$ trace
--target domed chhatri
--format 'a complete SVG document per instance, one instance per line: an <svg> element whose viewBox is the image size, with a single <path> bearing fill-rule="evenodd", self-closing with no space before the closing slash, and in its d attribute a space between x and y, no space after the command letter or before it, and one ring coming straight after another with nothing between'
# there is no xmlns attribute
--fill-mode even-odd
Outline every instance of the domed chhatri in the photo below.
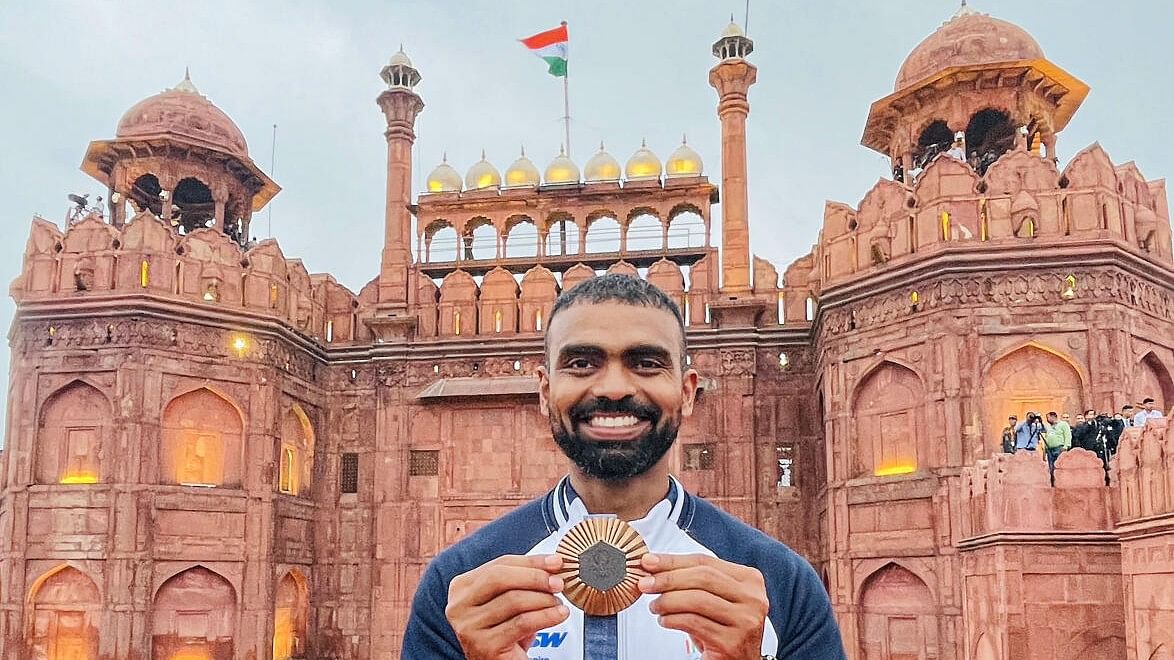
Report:
<svg viewBox="0 0 1174 660"><path fill-rule="evenodd" d="M520 157L507 168L504 175L504 188L531 188L540 184L540 174L534 163L526 155L523 147Z"/></svg>
<svg viewBox="0 0 1174 660"><path fill-rule="evenodd" d="M500 173L491 163L487 161L484 150L482 153L482 159L469 168L465 177L465 187L467 191L471 191L498 188L501 186L502 180Z"/></svg>
<svg viewBox="0 0 1174 660"><path fill-rule="evenodd" d="M671 178L692 177L701 176L703 169L703 163L700 155L687 144L687 140L683 137L681 145L670 155L665 164L666 177Z"/></svg>
<svg viewBox="0 0 1174 660"><path fill-rule="evenodd" d="M245 158L249 157L247 143L242 132L228 116L198 91L185 70L185 78L174 87L140 101L129 109L119 121L116 131L116 137L122 139L131 138L170 137L191 141L203 146Z"/></svg>
<svg viewBox="0 0 1174 660"><path fill-rule="evenodd" d="M580 171L578 167L570 158L566 156L564 148L560 148L559 155L552 160L547 167L544 174L544 182L548 185L579 183L580 179Z"/></svg>
<svg viewBox="0 0 1174 660"><path fill-rule="evenodd" d="M615 182L620 180L622 171L619 163L612 155L605 150L601 141L599 151L589 159L584 168L584 178L588 183L607 182Z"/></svg>
<svg viewBox="0 0 1174 660"><path fill-rule="evenodd" d="M642 141L642 145L628 160L625 167L625 175L627 180L631 181L654 180L659 179L662 173L662 165L659 159L646 145L646 141Z"/></svg>
<svg viewBox="0 0 1174 660"><path fill-rule="evenodd" d="M443 162L433 169L426 179L426 191L429 193L437 193L460 192L462 188L462 180L460 175L455 168L448 164L446 154L441 161Z"/></svg>
<svg viewBox="0 0 1174 660"><path fill-rule="evenodd" d="M900 90L948 68L992 63L1042 59L1045 57L1042 49L1033 37L1023 29L1009 22L964 7L915 48L904 61L896 80L895 89Z"/></svg>

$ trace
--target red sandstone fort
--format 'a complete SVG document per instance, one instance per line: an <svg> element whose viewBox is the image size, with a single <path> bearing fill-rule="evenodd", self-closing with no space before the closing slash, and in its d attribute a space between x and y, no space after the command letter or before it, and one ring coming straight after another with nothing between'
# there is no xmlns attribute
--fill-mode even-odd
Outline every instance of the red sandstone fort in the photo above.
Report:
<svg viewBox="0 0 1174 660"><path fill-rule="evenodd" d="M385 237L379 274L357 294L283 254L275 240L250 241L249 219L280 190L254 163L239 128L187 80L128 109L111 138L90 143L81 168L108 188L108 205L59 225L34 217L21 273L9 290L17 302L0 507L0 656L7 660L395 659L417 577L437 551L549 487L566 468L537 409L535 368L542 360L542 326L559 291L603 271L639 274L667 291L687 312L690 362L702 374L704 394L671 455L684 484L803 553L824 576L851 658L909 660L1174 659L1174 424L1127 431L1107 484L1099 458L1080 449L1061 456L1052 487L1040 456L998 454L1003 419L1030 410L1115 409L1146 394L1167 411L1174 403L1174 265L1166 187L1094 145L1063 153L1058 137L1089 91L1021 28L964 8L910 53L890 95L873 103L861 142L891 159L894 170L853 205L829 202L815 247L783 272L751 254L746 158L753 43L732 23L712 47L722 146L720 186L704 176L701 156L683 144L665 162L643 147L623 165L602 149L582 167L560 156L542 172L523 155L502 174L484 158L463 177L445 162L413 199L412 156L420 74L401 51L382 69L387 158ZM711 207L721 196L721 233L711 237Z"/></svg>

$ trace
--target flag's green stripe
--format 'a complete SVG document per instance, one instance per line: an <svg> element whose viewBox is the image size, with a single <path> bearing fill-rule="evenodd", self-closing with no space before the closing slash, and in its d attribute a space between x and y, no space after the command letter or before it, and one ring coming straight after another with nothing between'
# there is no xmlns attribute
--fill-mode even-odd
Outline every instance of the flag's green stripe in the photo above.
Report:
<svg viewBox="0 0 1174 660"><path fill-rule="evenodd" d="M557 57L542 57L549 65L548 72L552 75L558 77L565 77L567 74L567 60Z"/></svg>

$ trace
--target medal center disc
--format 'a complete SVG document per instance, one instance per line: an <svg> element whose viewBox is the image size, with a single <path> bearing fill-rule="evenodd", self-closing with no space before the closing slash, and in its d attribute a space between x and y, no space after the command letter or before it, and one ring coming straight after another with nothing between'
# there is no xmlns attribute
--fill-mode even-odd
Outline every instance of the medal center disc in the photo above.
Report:
<svg viewBox="0 0 1174 660"><path fill-rule="evenodd" d="M626 575L626 556L621 550L610 544L600 541L587 549L579 557L579 576L584 583L600 591L608 591L621 583Z"/></svg>

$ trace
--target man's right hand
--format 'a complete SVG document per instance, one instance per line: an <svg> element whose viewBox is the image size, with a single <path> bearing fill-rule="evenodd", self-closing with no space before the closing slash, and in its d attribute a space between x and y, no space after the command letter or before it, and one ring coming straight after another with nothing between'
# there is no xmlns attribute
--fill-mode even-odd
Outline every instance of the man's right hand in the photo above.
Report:
<svg viewBox="0 0 1174 660"><path fill-rule="evenodd" d="M561 569L562 559L556 555L540 555L530 556L506 555L454 578L450 583L445 613L468 660L526 660L528 650L538 632L562 622L569 616L569 610L554 596L563 589L563 580L555 575Z"/></svg>

